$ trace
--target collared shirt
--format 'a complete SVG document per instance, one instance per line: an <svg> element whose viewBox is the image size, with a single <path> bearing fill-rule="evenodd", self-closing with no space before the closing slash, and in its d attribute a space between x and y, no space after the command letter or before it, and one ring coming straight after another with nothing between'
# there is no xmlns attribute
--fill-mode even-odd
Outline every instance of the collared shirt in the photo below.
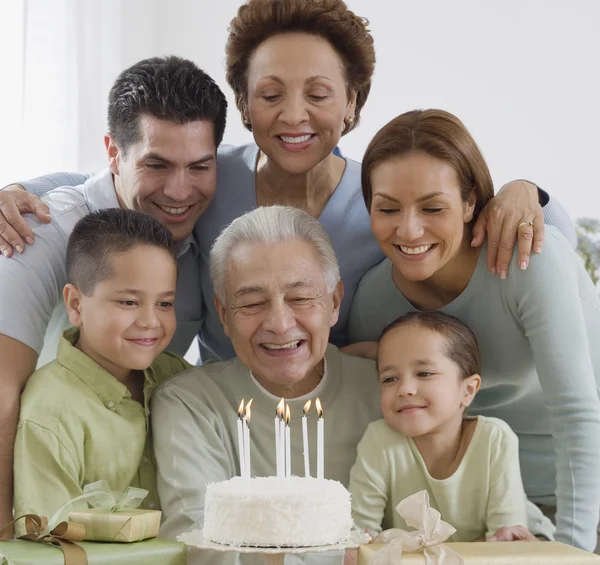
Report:
<svg viewBox="0 0 600 565"><path fill-rule="evenodd" d="M129 485L146 489L150 492L142 505L147 508L158 508L155 462L152 454L149 421L149 399L157 385L166 378L188 368L189 364L175 354L162 353L144 373L144 405L134 400L126 387L75 346L80 332L74 328L66 331L59 345L57 359L35 372L29 380L21 399L21 411L15 444L14 463L14 503L16 515L34 513L50 517L69 500L81 494L85 485L103 479L116 491L124 491ZM79 508L87 508L84 501Z"/></svg>
<svg viewBox="0 0 600 565"><path fill-rule="evenodd" d="M88 214L102 209L119 207L111 172L107 169L101 173L88 179L81 186L57 188L45 194L43 200L49 206L52 219L50 224L41 223L32 215L25 216L34 233L35 243L27 248L23 254L16 254L9 260L0 261L0 278L2 285L0 296L0 333L24 343L40 354L38 368L54 359L63 331L70 326L62 297L62 289L67 282L66 263L66 252L69 235L77 221ZM193 233L179 244L177 296L175 307L178 322L177 329L168 349L183 356L199 331L203 315L203 306L198 258L199 248Z"/></svg>

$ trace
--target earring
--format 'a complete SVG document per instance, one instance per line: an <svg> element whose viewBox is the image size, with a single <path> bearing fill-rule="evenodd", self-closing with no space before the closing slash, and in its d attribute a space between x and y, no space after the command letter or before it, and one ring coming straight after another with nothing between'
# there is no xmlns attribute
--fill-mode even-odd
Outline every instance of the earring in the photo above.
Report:
<svg viewBox="0 0 600 565"><path fill-rule="evenodd" d="M354 118L355 117L351 116L347 118L347 124L349 125L353 123L354 119Z"/></svg>

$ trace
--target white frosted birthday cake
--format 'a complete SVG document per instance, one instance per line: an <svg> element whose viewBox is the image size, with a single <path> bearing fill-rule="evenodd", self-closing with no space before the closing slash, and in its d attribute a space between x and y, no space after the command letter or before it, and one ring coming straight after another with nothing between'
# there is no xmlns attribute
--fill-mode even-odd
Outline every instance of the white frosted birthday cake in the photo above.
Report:
<svg viewBox="0 0 600 565"><path fill-rule="evenodd" d="M276 547L311 547L342 543L349 538L352 526L350 493L342 484L334 480L297 477L284 478L270 477L243 478L236 477L227 481L209 484L206 491L205 506L204 539L217 543L234 546Z"/></svg>

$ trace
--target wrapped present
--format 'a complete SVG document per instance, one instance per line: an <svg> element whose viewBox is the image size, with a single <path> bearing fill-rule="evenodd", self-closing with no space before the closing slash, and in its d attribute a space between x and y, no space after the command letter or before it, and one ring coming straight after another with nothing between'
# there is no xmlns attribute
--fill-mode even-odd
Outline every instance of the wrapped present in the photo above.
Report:
<svg viewBox="0 0 600 565"><path fill-rule="evenodd" d="M105 541L126 543L139 541L158 536L161 517L161 511L136 509L132 510L109 511L104 509L95 508L84 511L69 513L68 521L86 526L84 540L89 541Z"/></svg>
<svg viewBox="0 0 600 565"><path fill-rule="evenodd" d="M358 565L580 565L593 564L600 565L600 557L590 553L556 542L532 542L528 541L506 542L443 543L457 530L442 520L440 513L429 506L429 496L427 491L420 491L408 497L399 503L396 508L407 524L416 529L412 531L393 529L382 532L371 544L358 546Z"/></svg>
<svg viewBox="0 0 600 565"><path fill-rule="evenodd" d="M534 542L518 541L516 542L476 542L448 543L443 545L462 557L463 565L600 565L600 556L557 542ZM422 551L421 551L416 553L404 552L400 555L396 555L390 563L394 565L430 565ZM380 544L359 545L358 556L358 565L370 565L371 561L385 546ZM439 565L445 565L444 561Z"/></svg>
<svg viewBox="0 0 600 565"><path fill-rule="evenodd" d="M137 508L149 492L138 488L130 487L122 494L117 494L110 489L106 481L98 481L85 486L83 495L75 498L56 513L52 520L54 523L60 519L66 509L78 500L84 500L94 508L68 513L68 520L73 523L82 524L85 528L84 541L94 541L121 542L126 543L140 541L157 536L160 524L161 512L154 510L143 510Z"/></svg>
<svg viewBox="0 0 600 565"><path fill-rule="evenodd" d="M84 550L88 565L186 565L186 545L182 543L156 539L152 539L128 544L117 544L97 542L79 542L78 545ZM0 541L0 565L65 565L65 557L60 549L49 544L23 540Z"/></svg>

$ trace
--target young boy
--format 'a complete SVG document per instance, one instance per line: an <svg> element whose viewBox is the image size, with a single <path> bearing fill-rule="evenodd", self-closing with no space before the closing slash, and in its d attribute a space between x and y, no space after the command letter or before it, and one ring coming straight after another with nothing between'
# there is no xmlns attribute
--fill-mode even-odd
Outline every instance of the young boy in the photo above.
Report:
<svg viewBox="0 0 600 565"><path fill-rule="evenodd" d="M64 287L63 296L72 327L63 334L56 360L36 371L29 380L21 398L21 409L14 454L14 504L16 517L28 513L51 516L68 501L81 494L85 485L104 478L115 492L124 490L130 485L150 491L142 506L148 508L159 507L155 484L155 469L148 424L150 396L160 381L190 366L175 354L163 353L174 334L176 323L173 305L176 290L177 270L173 241L169 231L149 215L117 208L89 214L77 223L69 239L67 251L67 275L69 283ZM87 508L84 502L74 508Z"/></svg>

